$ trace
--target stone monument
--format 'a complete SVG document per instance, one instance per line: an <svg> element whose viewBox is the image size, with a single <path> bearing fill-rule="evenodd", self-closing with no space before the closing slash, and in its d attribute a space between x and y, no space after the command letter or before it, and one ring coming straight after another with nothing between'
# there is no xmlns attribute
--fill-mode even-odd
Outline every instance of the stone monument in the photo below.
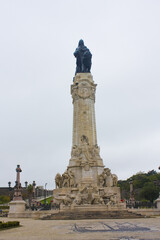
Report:
<svg viewBox="0 0 160 240"><path fill-rule="evenodd" d="M10 208L9 211L9 215L7 216L12 217L23 217L23 213L25 212L25 201L23 201L22 196L22 190L20 180L20 172L22 172L21 167L20 169L20 165L17 165L16 171L17 173L15 185L14 189L14 193L13 202L12 200L9 204Z"/></svg>
<svg viewBox="0 0 160 240"><path fill-rule="evenodd" d="M69 161L69 164L66 170L63 174L57 173L55 178L56 188L53 193L54 202L61 204L61 208L66 208L73 209L78 207L81 208L86 207L93 208L97 205L110 209L123 208L124 206L120 200L120 189L117 185L117 176L111 173L110 169L104 167L102 159L100 155L100 148L97 142L95 114L95 99L96 85L90 72L92 55L89 50L84 44L83 40L80 40L77 48L74 53L77 60L76 63L76 71L73 83L71 86L71 93L73 101L73 131L72 142L71 157Z"/></svg>
<svg viewBox="0 0 160 240"><path fill-rule="evenodd" d="M155 201L157 209L160 210L160 193L159 191L159 196Z"/></svg>

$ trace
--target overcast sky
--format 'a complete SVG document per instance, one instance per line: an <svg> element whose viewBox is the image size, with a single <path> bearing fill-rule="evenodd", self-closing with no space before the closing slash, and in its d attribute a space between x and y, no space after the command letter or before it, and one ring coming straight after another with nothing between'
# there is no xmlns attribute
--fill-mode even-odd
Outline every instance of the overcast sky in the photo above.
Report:
<svg viewBox="0 0 160 240"><path fill-rule="evenodd" d="M22 167L21 182L23 187L25 181L32 183L34 179L38 185L47 185L49 189L54 189L54 179L57 172L63 173L69 163L72 144L72 134L73 112L72 100L70 90L75 71L75 60L73 53L78 45L78 41L82 38L92 54L92 67L91 72L97 85L95 109L96 113L96 122L98 143L105 166L110 168L113 173L117 174L119 179L125 179L140 171L158 170L160 163L160 0L154 0L28 0L0 0L0 186L7 186L10 180L14 186L16 174L15 170L17 163Z"/></svg>

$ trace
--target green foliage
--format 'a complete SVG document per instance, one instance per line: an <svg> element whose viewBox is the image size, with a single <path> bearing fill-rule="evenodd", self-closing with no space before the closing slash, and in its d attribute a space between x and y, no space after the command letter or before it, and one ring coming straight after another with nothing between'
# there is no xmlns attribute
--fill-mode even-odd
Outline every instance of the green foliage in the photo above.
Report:
<svg viewBox="0 0 160 240"><path fill-rule="evenodd" d="M53 198L54 197L50 197L46 198L46 201L43 201L45 200L39 201L42 203L40 204L44 204L46 202L46 204L50 204Z"/></svg>
<svg viewBox="0 0 160 240"><path fill-rule="evenodd" d="M16 227L20 226L20 222L16 221L13 221L3 222L1 220L0 225L0 230L6 229L9 228Z"/></svg>
<svg viewBox="0 0 160 240"><path fill-rule="evenodd" d="M147 176L156 175L158 173L154 170L152 170L148 172L147 175Z"/></svg>
<svg viewBox="0 0 160 240"><path fill-rule="evenodd" d="M129 182L120 180L118 181L118 185L116 186L120 187L121 193L121 194L123 197L121 198L125 199L128 199L129 197L129 188L130 190Z"/></svg>
<svg viewBox="0 0 160 240"><path fill-rule="evenodd" d="M29 184L27 188L27 191L29 195L32 195L33 191L33 185L31 184Z"/></svg>
<svg viewBox="0 0 160 240"><path fill-rule="evenodd" d="M0 209L9 209L9 206L0 206Z"/></svg>
<svg viewBox="0 0 160 240"><path fill-rule="evenodd" d="M0 204L4 204L10 202L10 197L5 195L0 195Z"/></svg>
<svg viewBox="0 0 160 240"><path fill-rule="evenodd" d="M159 193L159 192L157 188L154 184L155 183L150 182L146 184L145 184L143 188L141 189L140 194L141 198L146 200L150 200L148 201L153 202L157 197L158 199Z"/></svg>
<svg viewBox="0 0 160 240"><path fill-rule="evenodd" d="M29 201L29 208L31 209L32 196L33 192L33 185L31 184L29 184L27 188L27 192Z"/></svg>
<svg viewBox="0 0 160 240"><path fill-rule="evenodd" d="M122 198L129 199L130 193L130 188L129 183L132 178L133 184L134 194L135 200L140 201L148 201L152 202L158 197L160 190L160 174L155 171L156 170L152 170L147 173L141 172L140 172L126 180L122 181L118 181L118 186L119 186L121 190Z"/></svg>

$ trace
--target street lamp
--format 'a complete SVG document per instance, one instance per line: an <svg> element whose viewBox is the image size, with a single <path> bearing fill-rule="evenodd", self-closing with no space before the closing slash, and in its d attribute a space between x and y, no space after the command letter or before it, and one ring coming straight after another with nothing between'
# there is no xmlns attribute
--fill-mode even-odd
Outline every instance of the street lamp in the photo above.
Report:
<svg viewBox="0 0 160 240"><path fill-rule="evenodd" d="M134 207L135 203L134 195L133 188L133 182L132 177L129 182L130 186L130 198L131 206Z"/></svg>
<svg viewBox="0 0 160 240"><path fill-rule="evenodd" d="M25 188L27 188L28 184L27 180L26 182L25 180Z"/></svg>
<svg viewBox="0 0 160 240"><path fill-rule="evenodd" d="M46 204L46 187L47 183L45 183L45 191L44 198L45 196L44 201L45 206Z"/></svg>
<svg viewBox="0 0 160 240"><path fill-rule="evenodd" d="M33 198L35 198L35 188L36 184L34 180L32 185L33 187Z"/></svg>

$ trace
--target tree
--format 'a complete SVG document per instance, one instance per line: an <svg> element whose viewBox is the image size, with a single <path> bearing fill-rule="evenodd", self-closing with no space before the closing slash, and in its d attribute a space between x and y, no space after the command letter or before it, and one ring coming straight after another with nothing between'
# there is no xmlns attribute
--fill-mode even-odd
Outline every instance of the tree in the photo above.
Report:
<svg viewBox="0 0 160 240"><path fill-rule="evenodd" d="M29 209L31 209L31 205L33 192L33 185L31 184L29 184L27 188L28 197L29 203Z"/></svg>
<svg viewBox="0 0 160 240"><path fill-rule="evenodd" d="M150 182L150 183L145 184L141 191L140 190L140 195L142 199L149 200L151 202L153 202L157 197L158 199L159 192L157 188L154 184L155 183Z"/></svg>
<svg viewBox="0 0 160 240"><path fill-rule="evenodd" d="M118 185L121 189L121 193L122 199L124 198L129 199L130 193L129 183L131 178L132 178L133 182L133 187L135 200L139 201L143 201L144 200L152 202L157 198L160 191L160 173L158 173L154 170L149 171L147 172L149 173L139 172L126 180L121 181L123 180L118 181Z"/></svg>
<svg viewBox="0 0 160 240"><path fill-rule="evenodd" d="M1 195L0 198L0 204L4 204L9 202L10 201L10 197L5 195Z"/></svg>

